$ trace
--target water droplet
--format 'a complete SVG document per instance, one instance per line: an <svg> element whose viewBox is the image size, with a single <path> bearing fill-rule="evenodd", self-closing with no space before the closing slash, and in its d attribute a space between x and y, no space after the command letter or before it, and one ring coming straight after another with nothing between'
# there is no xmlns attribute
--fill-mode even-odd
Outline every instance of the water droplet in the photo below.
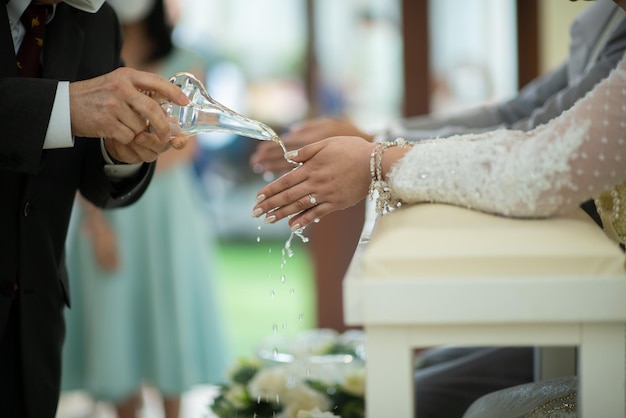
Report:
<svg viewBox="0 0 626 418"><path fill-rule="evenodd" d="M296 289L292 288L290 290L290 294L292 297L295 293L295 290Z"/></svg>
<svg viewBox="0 0 626 418"><path fill-rule="evenodd" d="M283 274L282 276L281 274L281 283L284 284L285 284L286 278L287 277Z"/></svg>
<svg viewBox="0 0 626 418"><path fill-rule="evenodd" d="M256 240L258 244L261 240L260 235L259 237L258 235L256 239Z"/></svg>
<svg viewBox="0 0 626 418"><path fill-rule="evenodd" d="M301 312L298 317L298 319L301 323L303 320L303 315Z"/></svg>
<svg viewBox="0 0 626 418"><path fill-rule="evenodd" d="M264 172L262 176L265 182L271 182L274 178L274 174L270 172L266 171L267 172Z"/></svg>
<svg viewBox="0 0 626 418"><path fill-rule="evenodd" d="M276 334L278 330L278 326L277 324L273 324L272 329L273 333Z"/></svg>
<svg viewBox="0 0 626 418"><path fill-rule="evenodd" d="M276 294L275 290L271 290L270 294L273 299L276 295Z"/></svg>

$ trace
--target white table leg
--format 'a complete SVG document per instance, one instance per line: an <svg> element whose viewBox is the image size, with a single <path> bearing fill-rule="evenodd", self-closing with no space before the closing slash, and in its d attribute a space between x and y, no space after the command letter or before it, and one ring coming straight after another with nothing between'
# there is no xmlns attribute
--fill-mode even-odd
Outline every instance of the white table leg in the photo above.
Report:
<svg viewBox="0 0 626 418"><path fill-rule="evenodd" d="M413 349L410 345L406 330L401 327L380 327L370 326L366 328L367 342L367 358L366 363L367 367L366 390L366 413L368 417L414 418L413 401Z"/></svg>
<svg viewBox="0 0 626 418"><path fill-rule="evenodd" d="M579 355L579 378L578 411L579 417L588 418L605 417L622 417L626 415L626 337L624 324L612 323L608 324L583 324L581 328L581 343Z"/></svg>

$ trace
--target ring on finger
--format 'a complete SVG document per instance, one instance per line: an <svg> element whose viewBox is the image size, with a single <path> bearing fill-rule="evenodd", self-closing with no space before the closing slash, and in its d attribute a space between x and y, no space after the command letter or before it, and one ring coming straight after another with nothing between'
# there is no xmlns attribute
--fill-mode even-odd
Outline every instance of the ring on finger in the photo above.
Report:
<svg viewBox="0 0 626 418"><path fill-rule="evenodd" d="M150 130L151 124L150 120L148 119L146 119L145 124L145 130L148 131Z"/></svg>
<svg viewBox="0 0 626 418"><path fill-rule="evenodd" d="M308 199L312 206L316 206L318 204L317 199L310 194L308 194Z"/></svg>

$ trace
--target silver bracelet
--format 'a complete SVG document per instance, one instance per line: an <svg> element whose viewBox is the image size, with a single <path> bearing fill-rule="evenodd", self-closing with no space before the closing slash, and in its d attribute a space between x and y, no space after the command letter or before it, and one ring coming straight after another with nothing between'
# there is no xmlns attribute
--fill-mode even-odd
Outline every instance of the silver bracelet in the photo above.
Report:
<svg viewBox="0 0 626 418"><path fill-rule="evenodd" d="M394 146L407 147L412 145L402 138L399 138L392 142L381 142L375 147L370 156L370 169L371 181L369 191L370 200L376 199L376 204L375 208L377 213L381 215L388 213L401 206L402 201L394 196L393 192L385 180L382 170L382 161L384 152L389 148Z"/></svg>

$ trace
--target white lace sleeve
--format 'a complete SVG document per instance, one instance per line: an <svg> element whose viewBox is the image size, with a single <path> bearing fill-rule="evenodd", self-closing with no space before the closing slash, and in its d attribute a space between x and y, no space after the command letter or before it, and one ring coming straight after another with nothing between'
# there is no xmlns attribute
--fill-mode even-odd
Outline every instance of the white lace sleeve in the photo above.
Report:
<svg viewBox="0 0 626 418"><path fill-rule="evenodd" d="M454 204L488 212L519 217L544 217L575 206L626 180L626 54L610 75L570 109L548 123L528 132L500 130L484 134L455 136L450 138L424 141L415 145L391 170L388 183L396 197L405 202L437 202Z"/></svg>

